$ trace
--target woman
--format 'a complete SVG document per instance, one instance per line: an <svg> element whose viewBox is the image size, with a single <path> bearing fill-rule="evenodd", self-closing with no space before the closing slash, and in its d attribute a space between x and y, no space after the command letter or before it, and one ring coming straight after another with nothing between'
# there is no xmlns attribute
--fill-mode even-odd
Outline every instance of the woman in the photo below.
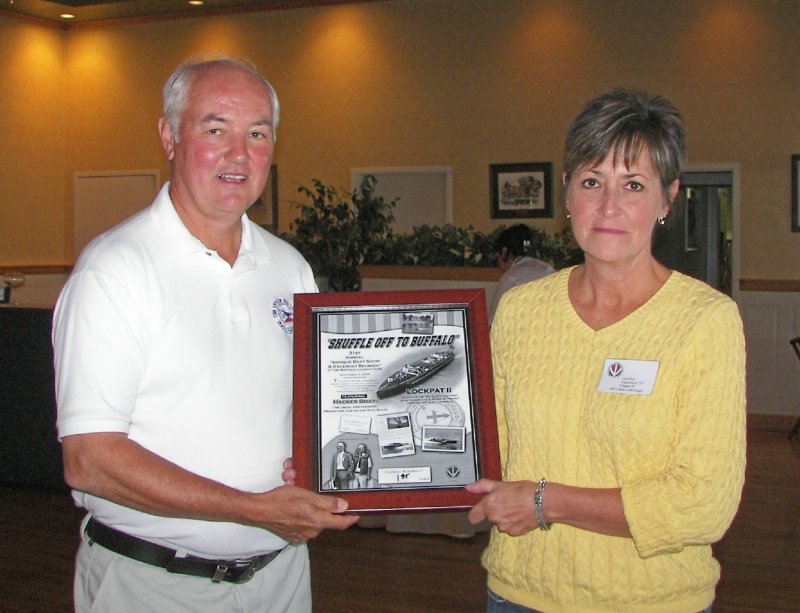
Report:
<svg viewBox="0 0 800 613"><path fill-rule="evenodd" d="M536 280L554 272L553 266L545 262L531 257L527 254L531 246L532 234L530 228L523 224L517 224L502 231L494 244L498 267L502 270L503 274L498 283L489 308L489 324L493 321L499 301L503 294L512 288L527 282Z"/></svg>
<svg viewBox="0 0 800 613"><path fill-rule="evenodd" d="M616 90L589 102L572 124L566 140L563 179L567 211L586 262L511 291L502 300L491 332L503 482L480 480L467 488L486 495L470 512L471 522L486 518L496 526L482 561L488 572L489 611L590 611L695 612L710 608L720 570L709 546L724 534L737 509L744 477L745 447L744 348L741 324L735 303L703 283L662 267L650 253L654 226L668 215L677 191L686 142L680 116L669 101L634 91Z"/></svg>

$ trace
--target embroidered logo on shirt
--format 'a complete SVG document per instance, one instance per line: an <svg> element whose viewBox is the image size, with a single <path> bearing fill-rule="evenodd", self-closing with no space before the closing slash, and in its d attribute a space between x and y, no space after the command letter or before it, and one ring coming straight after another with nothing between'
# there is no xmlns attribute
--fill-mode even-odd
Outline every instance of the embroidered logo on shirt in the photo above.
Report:
<svg viewBox="0 0 800 613"><path fill-rule="evenodd" d="M608 366L608 372L609 376L614 377L618 377L622 374L623 370L623 365L618 362L614 362Z"/></svg>
<svg viewBox="0 0 800 613"><path fill-rule="evenodd" d="M293 335L293 306L287 299L279 298L273 302L272 309L273 317L278 325L280 326L287 335Z"/></svg>

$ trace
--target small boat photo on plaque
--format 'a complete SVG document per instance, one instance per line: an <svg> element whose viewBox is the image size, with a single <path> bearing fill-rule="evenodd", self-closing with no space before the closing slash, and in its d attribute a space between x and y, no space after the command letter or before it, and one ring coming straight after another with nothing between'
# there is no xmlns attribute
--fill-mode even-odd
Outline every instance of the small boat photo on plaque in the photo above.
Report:
<svg viewBox="0 0 800 613"><path fill-rule="evenodd" d="M467 492L463 486L481 478L500 479L499 454L484 290L473 289L384 292L351 292L295 295L294 310L294 425L293 458L297 485L322 494L334 494L348 500L349 511L360 514L401 512L463 510L472 507L481 497Z"/></svg>

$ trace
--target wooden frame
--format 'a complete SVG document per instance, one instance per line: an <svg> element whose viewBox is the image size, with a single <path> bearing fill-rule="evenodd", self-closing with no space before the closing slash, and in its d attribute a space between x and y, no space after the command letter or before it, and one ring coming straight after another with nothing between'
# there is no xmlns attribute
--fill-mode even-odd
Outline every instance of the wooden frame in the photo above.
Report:
<svg viewBox="0 0 800 613"><path fill-rule="evenodd" d="M800 232L800 154L791 155L791 179L792 211L792 223L791 228L792 232Z"/></svg>
<svg viewBox="0 0 800 613"><path fill-rule="evenodd" d="M490 164L490 194L491 218L544 218L553 217L553 195L552 162L538 163Z"/></svg>
<svg viewBox="0 0 800 613"><path fill-rule="evenodd" d="M499 454L484 290L459 290L327 293L294 295L294 434L293 457L297 485L322 494L337 495L348 500L349 511L361 514L469 509L481 498L464 490L464 485L480 478L500 479Z"/></svg>

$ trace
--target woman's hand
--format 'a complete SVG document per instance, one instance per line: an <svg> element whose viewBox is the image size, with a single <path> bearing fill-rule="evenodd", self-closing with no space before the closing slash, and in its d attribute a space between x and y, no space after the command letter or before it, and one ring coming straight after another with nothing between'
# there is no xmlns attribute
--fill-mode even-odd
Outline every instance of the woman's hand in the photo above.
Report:
<svg viewBox="0 0 800 613"><path fill-rule="evenodd" d="M623 508L620 488L584 488L549 482L543 496L542 513L545 522L550 523L566 524L581 529L612 536L631 537L630 529ZM537 528L534 496L538 483L531 481L502 482L483 479L465 486L469 492L486 495L469 513L468 518L473 524L487 519L501 531L512 536L518 536Z"/></svg>
<svg viewBox="0 0 800 613"><path fill-rule="evenodd" d="M482 500L469 511L468 518L471 523L477 524L486 519L497 527L500 531L513 536L520 536L538 527L535 513L534 494L538 483L527 481L504 482L482 479L466 486L467 491L476 494L485 494Z"/></svg>

